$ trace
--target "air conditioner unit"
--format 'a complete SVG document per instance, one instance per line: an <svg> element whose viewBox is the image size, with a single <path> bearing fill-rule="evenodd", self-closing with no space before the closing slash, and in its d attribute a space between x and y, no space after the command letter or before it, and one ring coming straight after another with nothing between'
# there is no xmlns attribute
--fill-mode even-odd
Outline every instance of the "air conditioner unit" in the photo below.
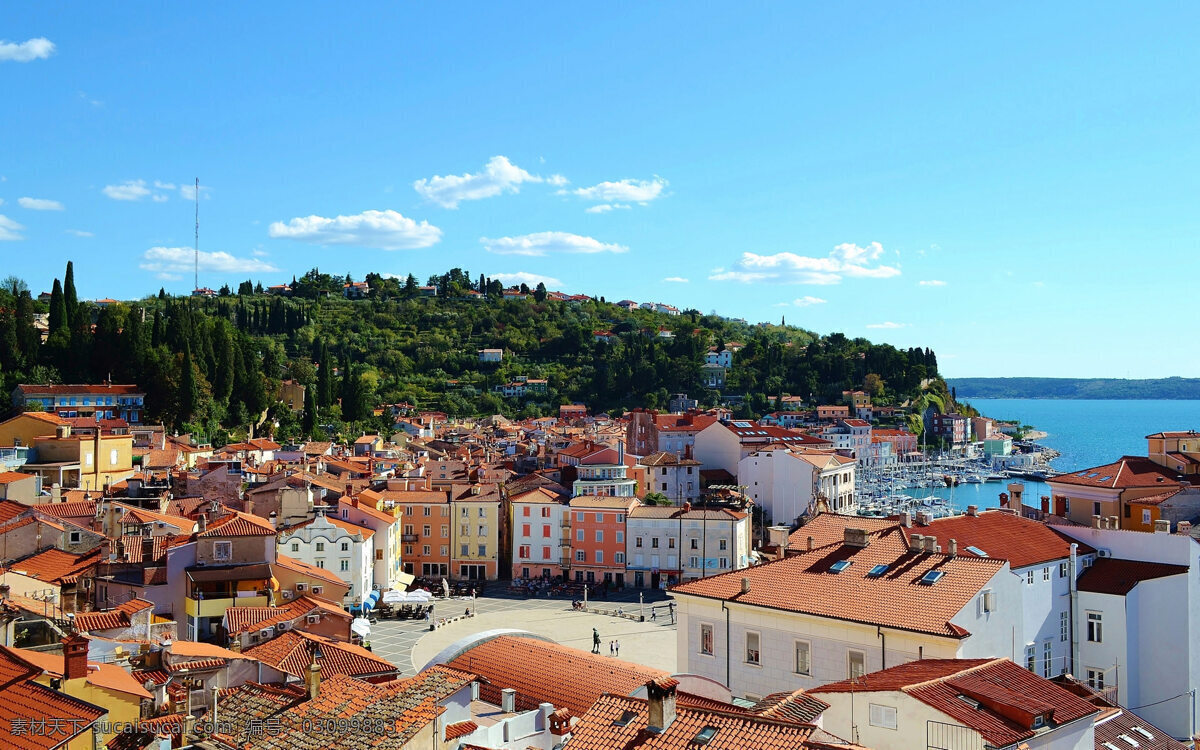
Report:
<svg viewBox="0 0 1200 750"><path fill-rule="evenodd" d="M312 589L312 593L318 595L323 593L323 586L313 586Z"/></svg>
<svg viewBox="0 0 1200 750"><path fill-rule="evenodd" d="M1110 549L1102 548L1098 548L1097 551L1099 558L1110 558L1114 555Z"/></svg>
<svg viewBox="0 0 1200 750"><path fill-rule="evenodd" d="M380 585L378 584L373 584L371 589L377 591L380 590Z"/></svg>
<svg viewBox="0 0 1200 750"><path fill-rule="evenodd" d="M295 587L297 591L303 591L307 588L307 584L303 583L296 583Z"/></svg>
<svg viewBox="0 0 1200 750"><path fill-rule="evenodd" d="M271 638L274 634L274 627L270 627L260 630L260 636L264 638Z"/></svg>
<svg viewBox="0 0 1200 750"><path fill-rule="evenodd" d="M290 600L292 597L292 592L289 590L282 590L281 595L283 600Z"/></svg>
<svg viewBox="0 0 1200 750"><path fill-rule="evenodd" d="M292 622L288 621L284 621L279 623L274 627L281 632L288 630L292 628Z"/></svg>
<svg viewBox="0 0 1200 750"><path fill-rule="evenodd" d="M320 621L320 615L316 614L309 614L306 618L307 624L318 624Z"/></svg>

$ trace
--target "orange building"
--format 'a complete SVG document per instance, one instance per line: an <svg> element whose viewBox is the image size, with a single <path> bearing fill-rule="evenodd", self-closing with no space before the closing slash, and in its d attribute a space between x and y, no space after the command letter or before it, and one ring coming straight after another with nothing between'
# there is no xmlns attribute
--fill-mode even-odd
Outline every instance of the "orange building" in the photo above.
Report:
<svg viewBox="0 0 1200 750"><path fill-rule="evenodd" d="M570 570L574 580L580 582L610 582L621 588L625 585L625 524L627 515L638 502L636 498L593 495L581 495L570 500L571 550Z"/></svg>

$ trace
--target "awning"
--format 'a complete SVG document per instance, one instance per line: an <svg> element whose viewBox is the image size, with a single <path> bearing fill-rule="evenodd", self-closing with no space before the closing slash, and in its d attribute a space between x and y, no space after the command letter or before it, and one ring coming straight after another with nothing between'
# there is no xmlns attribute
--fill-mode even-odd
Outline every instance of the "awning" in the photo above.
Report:
<svg viewBox="0 0 1200 750"><path fill-rule="evenodd" d="M362 604L362 611L365 612L369 611L377 606L381 595L378 590L373 590L364 600Z"/></svg>
<svg viewBox="0 0 1200 750"><path fill-rule="evenodd" d="M370 634L370 625L369 621L363 618L357 618L352 621L350 628L353 632L365 638Z"/></svg>
<svg viewBox="0 0 1200 750"><path fill-rule="evenodd" d="M412 584L415 580L415 576L412 574L402 572L398 574L398 583L402 586L406 587Z"/></svg>
<svg viewBox="0 0 1200 750"><path fill-rule="evenodd" d="M197 566L185 569L188 576L195 582L228 581L242 581L254 579L269 581L272 576L271 564L261 563L244 565L220 566Z"/></svg>

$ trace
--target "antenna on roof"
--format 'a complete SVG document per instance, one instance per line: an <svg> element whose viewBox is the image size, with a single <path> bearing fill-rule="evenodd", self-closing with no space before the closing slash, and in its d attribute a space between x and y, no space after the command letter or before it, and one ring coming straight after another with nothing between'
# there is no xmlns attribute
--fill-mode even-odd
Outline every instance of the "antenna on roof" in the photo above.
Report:
<svg viewBox="0 0 1200 750"><path fill-rule="evenodd" d="M195 206L195 252L194 289L199 289L198 278L198 264L199 256L198 243L199 221L198 217L199 195L199 182L198 177L195 180L194 192Z"/></svg>

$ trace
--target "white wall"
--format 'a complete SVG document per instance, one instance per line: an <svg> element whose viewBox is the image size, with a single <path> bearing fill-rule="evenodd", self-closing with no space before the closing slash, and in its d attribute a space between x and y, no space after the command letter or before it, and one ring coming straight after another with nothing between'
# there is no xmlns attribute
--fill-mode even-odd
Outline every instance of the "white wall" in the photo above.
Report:
<svg viewBox="0 0 1200 750"><path fill-rule="evenodd" d="M857 693L821 693L817 690L813 696L831 705L822 715L822 727L830 733L874 750L913 750L927 747L927 728L929 721L963 727L959 721L900 691ZM897 708L897 729L870 726L870 704ZM983 748L982 742L974 747ZM973 731L971 736L978 737Z"/></svg>
<svg viewBox="0 0 1200 750"><path fill-rule="evenodd" d="M983 658L1006 657L1021 663L1017 657L1021 644L1017 643L1023 626L1023 598L1019 583L1006 562L951 621L954 624L966 629L971 635L963 641L959 654L960 658ZM982 603L982 592L990 589L995 595L996 606L993 612L985 612Z"/></svg>
<svg viewBox="0 0 1200 750"><path fill-rule="evenodd" d="M737 476L739 460L743 457L739 438L734 432L719 422L715 422L697 433L694 444L694 458L702 463L703 469L724 469L733 475Z"/></svg>
<svg viewBox="0 0 1200 750"><path fill-rule="evenodd" d="M807 510L813 498L813 467L805 461L798 460L785 450L755 452L739 461L736 473L740 484L747 486L745 492L768 513L774 524L787 525Z"/></svg>

